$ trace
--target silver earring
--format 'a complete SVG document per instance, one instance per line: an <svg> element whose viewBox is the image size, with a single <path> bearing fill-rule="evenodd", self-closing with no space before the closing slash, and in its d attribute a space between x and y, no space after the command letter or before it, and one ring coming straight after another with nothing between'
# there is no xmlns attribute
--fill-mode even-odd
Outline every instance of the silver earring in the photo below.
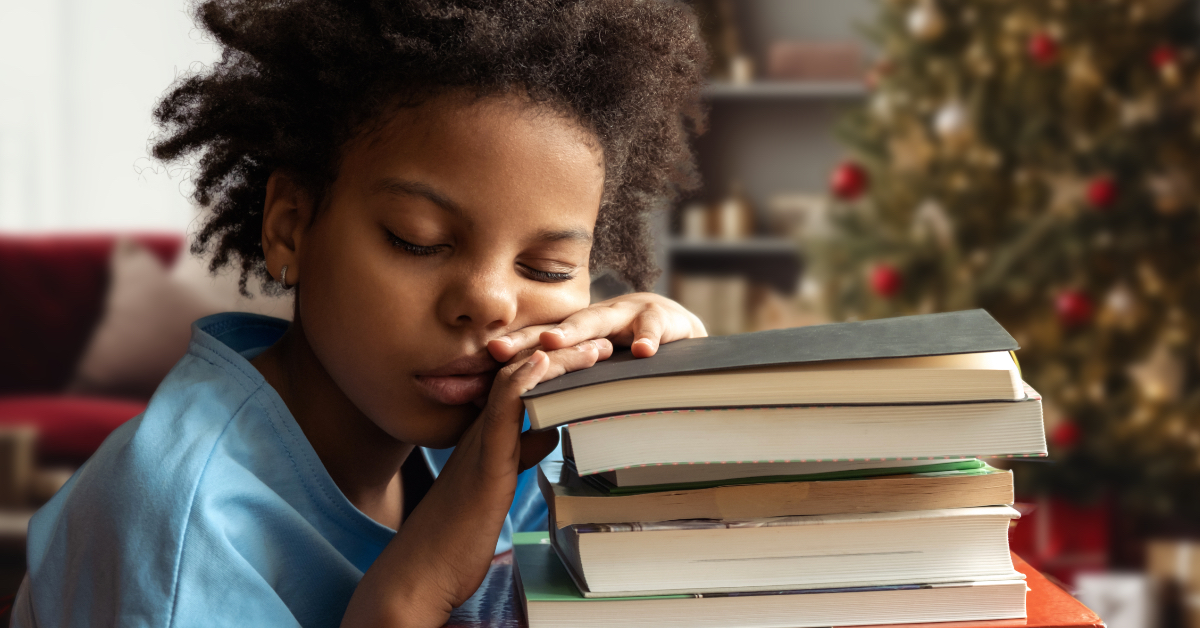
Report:
<svg viewBox="0 0 1200 628"><path fill-rule="evenodd" d="M288 265L284 265L281 270L280 283L284 289L288 288L286 280L286 276Z"/></svg>

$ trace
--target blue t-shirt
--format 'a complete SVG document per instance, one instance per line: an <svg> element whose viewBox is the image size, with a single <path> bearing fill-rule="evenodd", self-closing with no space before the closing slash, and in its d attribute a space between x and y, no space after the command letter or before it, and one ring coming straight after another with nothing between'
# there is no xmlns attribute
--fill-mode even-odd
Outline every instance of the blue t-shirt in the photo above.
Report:
<svg viewBox="0 0 1200 628"><path fill-rule="evenodd" d="M145 412L116 429L95 454L30 521L28 539L28 574L14 603L13 627L103 626L338 626L356 585L396 532L364 515L340 492L280 397L248 361L276 341L287 327L286 321L248 314L221 314L196 321L188 354L176 365L157 390ZM509 549L511 531L545 529L547 510L531 470L521 475L514 504L497 545L497 552ZM451 450L421 450L436 477Z"/></svg>

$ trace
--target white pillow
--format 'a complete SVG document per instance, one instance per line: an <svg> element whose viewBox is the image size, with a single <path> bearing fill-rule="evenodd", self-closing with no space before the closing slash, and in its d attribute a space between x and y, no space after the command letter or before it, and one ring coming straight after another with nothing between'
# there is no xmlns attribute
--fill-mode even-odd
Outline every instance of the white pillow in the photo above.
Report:
<svg viewBox="0 0 1200 628"><path fill-rule="evenodd" d="M68 393L148 398L171 368L186 352L190 337L190 324L201 317L225 311L249 311L291 319L291 295L273 298L257 294L250 300L238 294L236 273L227 271L215 277L208 274L206 262L185 253L172 271L168 271L154 254L132 240L122 239L115 244L112 255L110 281L105 310L68 387ZM257 282L249 286L252 293L257 291Z"/></svg>

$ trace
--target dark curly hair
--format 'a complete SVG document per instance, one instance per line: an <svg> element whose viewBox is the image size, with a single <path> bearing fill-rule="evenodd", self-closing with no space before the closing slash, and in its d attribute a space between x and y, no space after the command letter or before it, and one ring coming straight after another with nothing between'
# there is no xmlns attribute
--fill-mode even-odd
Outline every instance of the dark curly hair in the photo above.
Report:
<svg viewBox="0 0 1200 628"><path fill-rule="evenodd" d="M698 97L708 59L689 6L672 0L208 0L194 5L195 21L224 48L220 61L175 83L153 112L163 134L154 141L153 156L165 161L195 158L193 199L210 212L192 248L197 254L212 250L211 271L240 260L242 292L252 272L268 280L261 243L262 213L268 177L278 168L293 174L319 203L337 175L343 146L399 106L411 106L446 90L470 90L479 97L515 93L569 115L594 135L603 150L606 180L591 253L591 268L612 270L637 289L646 290L658 274L649 238L648 215L654 208L699 184L688 134L703 132L704 115Z"/></svg>

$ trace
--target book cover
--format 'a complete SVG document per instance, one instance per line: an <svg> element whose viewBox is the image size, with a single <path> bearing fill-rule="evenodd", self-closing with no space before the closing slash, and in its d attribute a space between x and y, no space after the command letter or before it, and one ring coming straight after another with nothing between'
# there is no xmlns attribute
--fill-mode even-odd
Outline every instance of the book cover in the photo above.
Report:
<svg viewBox="0 0 1200 628"><path fill-rule="evenodd" d="M1017 350L1020 346L985 310L977 310L909 316L876 320L828 324L734 335L689 339L663 344L652 359L634 359L628 350L615 352L611 358L590 368L569 373L539 385L521 396L528 399L601 383L640 378L745 368L829 361L943 355Z"/></svg>

